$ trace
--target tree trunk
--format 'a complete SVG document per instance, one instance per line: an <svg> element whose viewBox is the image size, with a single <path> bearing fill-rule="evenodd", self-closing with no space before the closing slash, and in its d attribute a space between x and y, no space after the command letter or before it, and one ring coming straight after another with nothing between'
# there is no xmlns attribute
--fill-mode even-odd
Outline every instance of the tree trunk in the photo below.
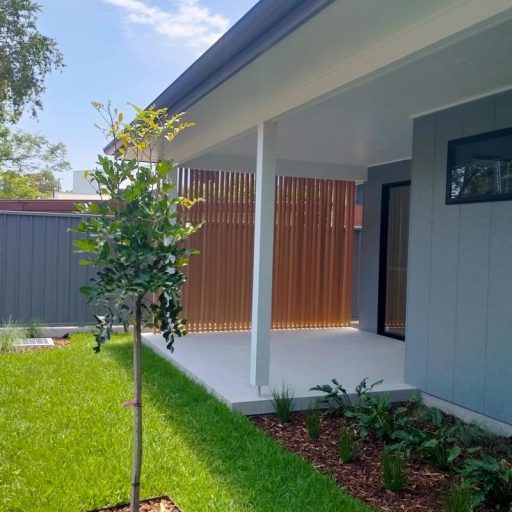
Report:
<svg viewBox="0 0 512 512"><path fill-rule="evenodd" d="M142 312L142 296L138 296L136 301L135 314L136 321L133 336L134 336L133 353L134 381L133 412L133 436L132 469L131 495L130 504L130 512L139 512L140 502L140 484L142 457L142 398L141 394L142 384L142 356L141 351L142 345L141 334Z"/></svg>

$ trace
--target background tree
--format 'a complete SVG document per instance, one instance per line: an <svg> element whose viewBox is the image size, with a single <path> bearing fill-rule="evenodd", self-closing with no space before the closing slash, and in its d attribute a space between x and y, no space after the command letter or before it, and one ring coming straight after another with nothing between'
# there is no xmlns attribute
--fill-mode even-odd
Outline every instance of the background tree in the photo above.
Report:
<svg viewBox="0 0 512 512"><path fill-rule="evenodd" d="M45 80L50 71L63 68L63 57L54 40L41 34L36 27L37 17L41 6L30 0L0 0L0 123L12 123L18 121L25 108L29 108L34 117L42 106L41 98L45 90Z"/></svg>
<svg viewBox="0 0 512 512"><path fill-rule="evenodd" d="M12 171L21 174L26 174L34 172L48 171L57 172L68 171L72 168L66 160L66 147L61 143L52 144L44 135L33 134L19 130L13 131L5 126L0 126L0 170L5 171Z"/></svg>
<svg viewBox="0 0 512 512"><path fill-rule="evenodd" d="M12 171L0 171L0 199L42 199L54 197L55 192L60 191L60 186L59 182L51 171L43 171L27 174L22 174Z"/></svg>
<svg viewBox="0 0 512 512"><path fill-rule="evenodd" d="M170 180L170 175L175 168L175 164L164 155L156 164L143 163L144 155L150 155L156 144L172 141L179 132L193 124L182 122L183 114L168 117L165 109L138 110L135 120L129 124L123 124L123 116L115 110L96 103L96 107L108 124L107 135L113 138L118 149L118 158L113 159L98 155L99 167L89 177L97 183L101 193L110 195L111 200L99 203L90 203L79 207L79 212L94 215L82 221L76 230L88 236L75 242L76 248L90 256L81 264L97 266L98 271L90 286L81 289L91 303L103 305L106 312L105 317L97 317L96 352L110 337L114 321L133 325L133 347L134 387L133 400L125 404L133 408L133 454L132 461L131 512L139 512L140 475L142 457L141 330L144 324L162 332L168 348L172 350L174 337L186 334L186 321L179 316L182 310L180 291L186 277L180 270L194 252L184 247L183 242L201 226L180 223L177 217L178 205L189 209L195 201L179 197L170 198L169 194L175 186ZM157 294L158 301L151 300L151 294Z"/></svg>
<svg viewBox="0 0 512 512"><path fill-rule="evenodd" d="M34 117L42 106L41 98L45 90L45 80L50 71L63 68L62 56L54 40L41 34L36 28L37 16L40 10L39 5L30 0L0 0L0 198L19 199L35 199L52 197L55 191L59 189L59 182L52 172L70 170L70 165L65 159L66 151L63 144L51 144L45 136L27 133L20 130L12 131L7 125L18 121L25 109L29 109Z"/></svg>
<svg viewBox="0 0 512 512"><path fill-rule="evenodd" d="M46 137L25 132L20 130L12 131L6 126L0 126L0 198L7 199L34 199L51 198L60 188L59 181L52 172L70 171L70 165L66 160L66 147L62 144L51 144Z"/></svg>

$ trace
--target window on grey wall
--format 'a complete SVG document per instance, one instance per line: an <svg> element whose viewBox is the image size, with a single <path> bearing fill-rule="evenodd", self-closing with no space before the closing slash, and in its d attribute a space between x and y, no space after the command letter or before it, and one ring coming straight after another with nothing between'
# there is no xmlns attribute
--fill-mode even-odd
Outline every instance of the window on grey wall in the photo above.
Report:
<svg viewBox="0 0 512 512"><path fill-rule="evenodd" d="M474 202L508 200L512 200L512 128L508 128L474 136L450 141L448 145L448 159L446 204L452 204Z"/></svg>

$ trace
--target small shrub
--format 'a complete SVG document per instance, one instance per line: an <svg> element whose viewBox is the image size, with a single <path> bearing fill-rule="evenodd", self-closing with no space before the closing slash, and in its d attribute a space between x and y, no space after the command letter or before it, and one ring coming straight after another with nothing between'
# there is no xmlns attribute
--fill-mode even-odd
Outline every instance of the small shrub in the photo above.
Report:
<svg viewBox="0 0 512 512"><path fill-rule="evenodd" d="M339 456L343 463L347 464L353 462L355 458L357 453L357 449L353 433L349 428L343 428L340 430L339 447Z"/></svg>
<svg viewBox="0 0 512 512"><path fill-rule="evenodd" d="M353 404L352 403L346 389L339 382L336 378L331 380L333 386L328 384L322 385L317 385L311 388L310 391L319 391L325 394L320 400L328 405L333 413L338 414L342 414L347 408L351 408Z"/></svg>
<svg viewBox="0 0 512 512"><path fill-rule="evenodd" d="M306 413L305 421L308 434L310 438L315 440L319 438L320 432L320 413L318 408L318 404L317 399L311 402Z"/></svg>
<svg viewBox="0 0 512 512"><path fill-rule="evenodd" d="M507 461L503 460L499 461L490 455L484 454L481 459L468 459L461 473L467 483L475 487L480 502L487 498L491 501L498 505L506 507L512 505L512 467Z"/></svg>
<svg viewBox="0 0 512 512"><path fill-rule="evenodd" d="M375 399L368 397L358 403L358 405L349 410L347 410L345 414L347 417L357 419L359 426L359 433L362 438L366 437L369 432L374 432L379 438L386 439L390 439L392 434L396 429L394 414L391 405L391 401L388 395L382 395Z"/></svg>
<svg viewBox="0 0 512 512"><path fill-rule="evenodd" d="M397 430L391 434L391 438L395 444L389 445L388 449L401 452L410 457L411 452L415 451L426 441L430 438L430 434L428 431L412 426L408 426L404 429Z"/></svg>
<svg viewBox="0 0 512 512"><path fill-rule="evenodd" d="M473 490L466 484L455 484L450 491L447 497L443 510L443 512L472 512L475 507Z"/></svg>
<svg viewBox="0 0 512 512"><path fill-rule="evenodd" d="M26 337L31 338L45 337L44 336L44 331L42 327L41 323L36 320L32 320L25 326L26 332Z"/></svg>
<svg viewBox="0 0 512 512"><path fill-rule="evenodd" d="M453 437L456 438L459 444L464 447L471 447L484 445L488 446L496 444L497 437L491 433L484 430L476 424L468 424L457 421L455 425L451 428Z"/></svg>
<svg viewBox="0 0 512 512"><path fill-rule="evenodd" d="M17 350L17 342L22 339L27 337L27 331L24 327L10 319L6 323L0 326L0 353L5 352L11 352Z"/></svg>
<svg viewBox="0 0 512 512"><path fill-rule="evenodd" d="M355 390L358 398L358 406L368 401L372 400L370 394L375 387L383 383L383 379L374 382L370 385L368 385L368 377L366 377L356 386Z"/></svg>
<svg viewBox="0 0 512 512"><path fill-rule="evenodd" d="M421 452L428 461L440 469L450 469L455 461L460 455L462 450L458 445L452 444L452 439L445 436L443 432L441 432L436 434L436 436L424 441L419 448Z"/></svg>
<svg viewBox="0 0 512 512"><path fill-rule="evenodd" d="M417 406L416 414L416 419L422 422L426 422L432 425L437 427L441 426L444 420L444 415L439 409L423 405Z"/></svg>
<svg viewBox="0 0 512 512"><path fill-rule="evenodd" d="M272 391L274 406L277 418L282 423L290 421L291 417L292 409L294 401L294 394L292 390L288 387L283 384L281 391L273 390Z"/></svg>
<svg viewBox="0 0 512 512"><path fill-rule="evenodd" d="M388 489L394 492L401 490L404 486L406 481L405 460L403 455L398 452L391 452L386 450L383 452L381 464L382 475L384 486Z"/></svg>

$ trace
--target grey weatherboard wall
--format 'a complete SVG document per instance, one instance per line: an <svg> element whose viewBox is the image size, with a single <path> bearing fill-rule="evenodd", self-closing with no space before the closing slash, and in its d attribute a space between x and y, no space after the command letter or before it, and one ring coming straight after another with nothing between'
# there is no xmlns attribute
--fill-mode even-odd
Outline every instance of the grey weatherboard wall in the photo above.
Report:
<svg viewBox="0 0 512 512"><path fill-rule="evenodd" d="M86 304L78 288L88 282L93 273L91 267L79 266L80 255L74 253L71 243L78 235L68 232L68 229L77 225L81 218L76 215L5 212L0 212L0 324L10 318L19 322L36 321L47 324L62 325L82 325L94 323L93 309Z"/></svg>
<svg viewBox="0 0 512 512"><path fill-rule="evenodd" d="M512 92L506 92L416 119L414 123L410 239L409 249L406 348L406 382L430 394L507 423L512 423L512 201L490 202L456 205L445 205L447 146L449 140L512 126Z"/></svg>
<svg viewBox="0 0 512 512"><path fill-rule="evenodd" d="M411 160L396 162L368 168L368 178L365 183L364 196L363 225L361 247L361 264L359 290L359 328L366 331L377 332L378 312L379 266L380 242L381 210L382 186L385 184L410 180Z"/></svg>

